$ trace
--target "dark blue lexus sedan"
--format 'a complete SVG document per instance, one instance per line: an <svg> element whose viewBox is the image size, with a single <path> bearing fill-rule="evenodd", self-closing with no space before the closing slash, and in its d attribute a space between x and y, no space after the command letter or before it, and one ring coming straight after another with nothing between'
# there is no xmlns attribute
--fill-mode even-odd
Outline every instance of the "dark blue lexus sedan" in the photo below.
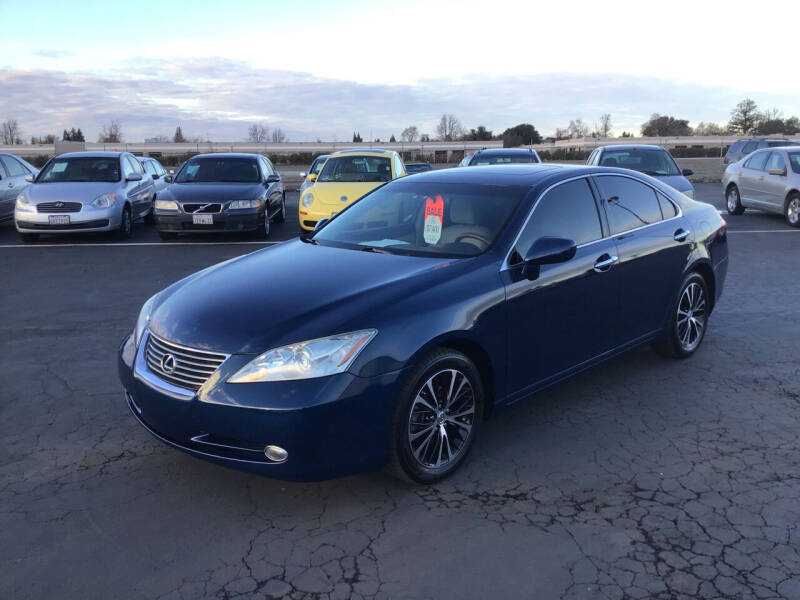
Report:
<svg viewBox="0 0 800 600"><path fill-rule="evenodd" d="M308 235L206 269L173 284L145 302L134 330L120 348L119 370L130 410L144 427L167 444L216 463L287 479L323 479L384 466L413 482L430 483L451 473L465 460L485 417L587 368L641 344L652 343L664 354L685 359L699 348L708 327L710 314L722 291L727 267L727 226L714 207L694 201L652 177L623 169L540 165L516 165L433 171L392 181L371 192Z"/></svg>

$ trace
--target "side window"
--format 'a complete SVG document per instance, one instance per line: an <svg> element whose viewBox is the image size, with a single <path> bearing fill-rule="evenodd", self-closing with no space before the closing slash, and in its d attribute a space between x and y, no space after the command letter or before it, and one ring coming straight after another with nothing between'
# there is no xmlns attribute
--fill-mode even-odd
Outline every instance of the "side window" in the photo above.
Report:
<svg viewBox="0 0 800 600"><path fill-rule="evenodd" d="M155 162L156 169L158 173L162 176L166 174L166 170L165 169L159 162Z"/></svg>
<svg viewBox="0 0 800 600"><path fill-rule="evenodd" d="M755 154L746 160L743 167L759 170L763 170L769 153L767 152L762 152Z"/></svg>
<svg viewBox="0 0 800 600"><path fill-rule="evenodd" d="M394 155L394 163L395 177L407 174L405 169L402 161L398 155Z"/></svg>
<svg viewBox="0 0 800 600"><path fill-rule="evenodd" d="M552 189L539 199L529 220L517 243L515 250L523 258L534 242L541 237L565 237L573 240L579 245L602 238L602 229L593 194L586 179L580 179L562 184Z"/></svg>
<svg viewBox="0 0 800 600"><path fill-rule="evenodd" d="M617 234L625 231L657 222L662 219L661 209L655 191L643 183L627 177L615 176L597 176L598 186L605 202L612 234Z"/></svg>
<svg viewBox="0 0 800 600"><path fill-rule="evenodd" d="M128 164L128 168L130 173L139 173L143 174L144 170L139 160L134 157L127 155L124 157Z"/></svg>
<svg viewBox="0 0 800 600"><path fill-rule="evenodd" d="M8 156L4 156L0 158L5 166L6 171L9 177L20 176L24 176L29 174L28 170L18 161L12 157Z"/></svg>
<svg viewBox="0 0 800 600"><path fill-rule="evenodd" d="M660 206L662 214L664 219L668 219L677 216L677 210L674 204L664 196L658 193L657 196Z"/></svg>
<svg viewBox="0 0 800 600"><path fill-rule="evenodd" d="M125 155L123 155L120 160L123 174L123 178L127 178L127 176L135 172L135 168L132 163L129 157Z"/></svg>
<svg viewBox="0 0 800 600"><path fill-rule="evenodd" d="M777 152L771 152L766 164L765 170L777 169L786 170L786 165L783 156Z"/></svg>
<svg viewBox="0 0 800 600"><path fill-rule="evenodd" d="M152 160L149 160L144 163L145 169L148 174L153 175L153 176L158 174L156 169L155 164Z"/></svg>
<svg viewBox="0 0 800 600"><path fill-rule="evenodd" d="M757 149L759 143L755 142L747 142L742 149L742 153L745 155L749 154Z"/></svg>
<svg viewBox="0 0 800 600"><path fill-rule="evenodd" d="M599 150L595 149L591 154L587 162L588 165L593 166L597 164L596 161Z"/></svg>
<svg viewBox="0 0 800 600"><path fill-rule="evenodd" d="M274 167L273 169L269 160L263 158L260 160L262 169L264 173L265 178L271 175L275 174Z"/></svg>

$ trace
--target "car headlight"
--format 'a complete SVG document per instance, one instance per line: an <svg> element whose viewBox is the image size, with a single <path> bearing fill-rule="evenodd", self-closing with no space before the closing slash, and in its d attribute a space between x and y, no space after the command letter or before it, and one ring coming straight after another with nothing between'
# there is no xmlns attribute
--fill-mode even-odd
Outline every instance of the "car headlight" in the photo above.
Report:
<svg viewBox="0 0 800 600"><path fill-rule="evenodd" d="M145 302L140 311L134 332L134 337L135 347L138 347L142 337L148 325L152 308L157 295L154 295Z"/></svg>
<svg viewBox="0 0 800 600"><path fill-rule="evenodd" d="M254 359L230 378L228 383L241 383L298 380L327 376L346 371L360 352L374 337L377 333L373 328L293 344L269 350Z"/></svg>
<svg viewBox="0 0 800 600"><path fill-rule="evenodd" d="M115 195L112 193L106 193L94 199L91 203L92 206L96 208L105 208L109 207L113 205L115 201Z"/></svg>
<svg viewBox="0 0 800 600"><path fill-rule="evenodd" d="M308 192L309 193L304 194L301 200L301 202L302 206L307 207L311 206L314 202L314 198L312 193Z"/></svg>
<svg viewBox="0 0 800 600"><path fill-rule="evenodd" d="M157 199L155 203L155 208L158 210L173 211L177 211L179 208L177 202L170 200L163 200Z"/></svg>
<svg viewBox="0 0 800 600"><path fill-rule="evenodd" d="M262 199L257 199L255 200L235 200L229 203L229 209L239 209L260 208Z"/></svg>
<svg viewBox="0 0 800 600"><path fill-rule="evenodd" d="M32 211L34 207L33 203L26 197L24 193L22 193L17 196L15 206L16 210L23 212Z"/></svg>
<svg viewBox="0 0 800 600"><path fill-rule="evenodd" d="M695 191L692 189L682 192L682 193L691 199L694 199L695 195Z"/></svg>

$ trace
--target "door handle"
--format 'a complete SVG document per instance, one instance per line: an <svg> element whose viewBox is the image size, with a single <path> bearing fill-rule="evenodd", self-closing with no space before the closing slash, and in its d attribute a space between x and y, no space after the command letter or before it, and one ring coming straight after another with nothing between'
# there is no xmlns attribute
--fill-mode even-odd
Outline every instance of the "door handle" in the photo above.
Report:
<svg viewBox="0 0 800 600"><path fill-rule="evenodd" d="M13 188L14 186L13 182L9 182L8 186L9 188Z"/></svg>
<svg viewBox="0 0 800 600"><path fill-rule="evenodd" d="M618 261L618 257L614 255L605 254L600 256L597 260L594 265L594 271L599 272L605 272L609 270L612 265Z"/></svg>
<svg viewBox="0 0 800 600"><path fill-rule="evenodd" d="M690 233L690 232L682 228L681 228L676 231L675 230L674 236L673 236L676 241L681 242L685 241L688 237Z"/></svg>

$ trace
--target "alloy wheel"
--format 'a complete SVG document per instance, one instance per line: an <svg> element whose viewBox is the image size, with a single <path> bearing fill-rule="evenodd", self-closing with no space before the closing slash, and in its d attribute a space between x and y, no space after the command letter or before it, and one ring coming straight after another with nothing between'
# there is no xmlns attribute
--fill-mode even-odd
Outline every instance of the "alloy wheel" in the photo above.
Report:
<svg viewBox="0 0 800 600"><path fill-rule="evenodd" d="M467 376L457 369L446 369L433 374L418 391L411 407L408 426L408 442L414 459L422 466L428 468L441 468L458 459L466 447L475 422L475 397L473 388Z"/></svg>
<svg viewBox="0 0 800 600"><path fill-rule="evenodd" d="M734 187L728 191L727 201L727 205L728 211L732 213L736 211L738 204L738 192Z"/></svg>
<svg viewBox="0 0 800 600"><path fill-rule="evenodd" d="M694 280L686 286L681 295L677 310L677 335L682 348L686 352L692 352L699 344L702 338L707 319L706 302L704 288Z"/></svg>
<svg viewBox="0 0 800 600"><path fill-rule="evenodd" d="M786 212L787 220L790 225L797 226L800 222L800 197L793 197L789 202L787 206L787 214Z"/></svg>

